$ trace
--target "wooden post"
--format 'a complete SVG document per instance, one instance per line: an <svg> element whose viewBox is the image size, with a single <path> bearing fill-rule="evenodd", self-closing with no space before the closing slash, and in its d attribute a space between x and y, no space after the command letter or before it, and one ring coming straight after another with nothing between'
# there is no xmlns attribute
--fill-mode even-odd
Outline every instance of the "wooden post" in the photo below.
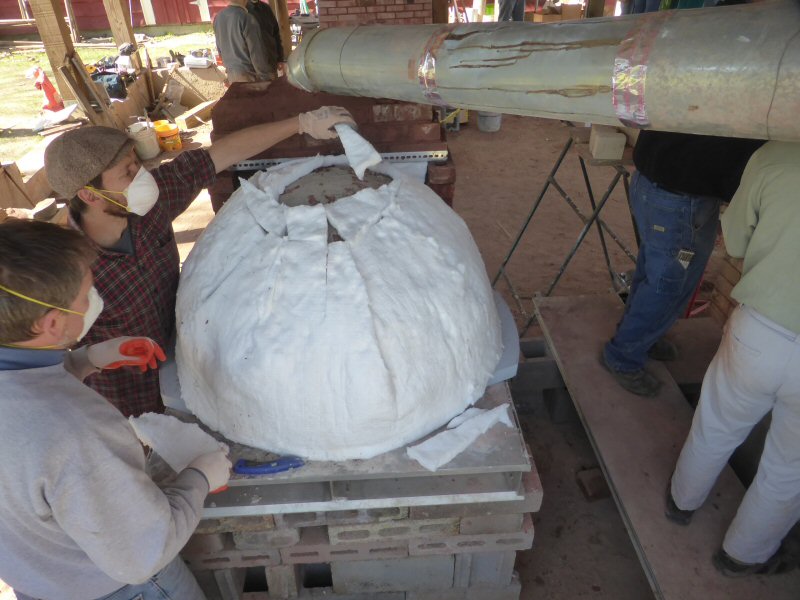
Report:
<svg viewBox="0 0 800 600"><path fill-rule="evenodd" d="M131 43L136 50L138 48L131 25L127 2L120 0L103 0L103 4L109 21L113 37L116 45L119 46L126 43ZM137 73L141 72L142 64L138 52L134 52L131 56L132 63Z"/></svg>
<svg viewBox="0 0 800 600"><path fill-rule="evenodd" d="M64 0L65 7L68 20L68 25L71 35L72 39L74 43L78 43L80 40L80 33L73 9L71 0Z"/></svg>
<svg viewBox="0 0 800 600"><path fill-rule="evenodd" d="M146 25L156 25L156 19L154 9L152 4L152 0L140 0L140 4L142 9L144 20Z"/></svg>
<svg viewBox="0 0 800 600"><path fill-rule="evenodd" d="M287 4L286 0L270 0L270 3L279 25L281 40L285 59L287 59L292 50L292 35L289 17Z"/></svg>
<svg viewBox="0 0 800 600"><path fill-rule="evenodd" d="M449 0L433 0L432 7L432 17L433 23L448 23L449 19Z"/></svg>
<svg viewBox="0 0 800 600"><path fill-rule="evenodd" d="M61 73L60 68L68 57L74 52L74 47L65 21L63 7L60 0L30 0L30 5L33 12L37 28L45 48L46 53L60 93L64 100L73 100L74 96L65 81Z"/></svg>

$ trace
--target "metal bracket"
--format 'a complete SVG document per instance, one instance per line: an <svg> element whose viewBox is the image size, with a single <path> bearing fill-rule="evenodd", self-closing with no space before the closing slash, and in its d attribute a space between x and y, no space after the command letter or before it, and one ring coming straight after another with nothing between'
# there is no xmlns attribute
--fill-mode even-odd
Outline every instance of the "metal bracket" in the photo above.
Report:
<svg viewBox="0 0 800 600"><path fill-rule="evenodd" d="M409 152L391 152L381 153L381 156L384 161L397 163L402 162L427 161L445 161L448 157L448 150L436 150ZM229 168L233 171L252 171L263 170L275 165L290 161L297 160L303 157L298 157L294 158L279 158L247 160L239 162Z"/></svg>

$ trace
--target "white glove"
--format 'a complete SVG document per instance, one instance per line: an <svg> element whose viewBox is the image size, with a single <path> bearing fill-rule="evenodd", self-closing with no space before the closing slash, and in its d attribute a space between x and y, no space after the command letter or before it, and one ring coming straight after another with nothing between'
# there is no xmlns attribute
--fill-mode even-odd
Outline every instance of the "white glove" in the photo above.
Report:
<svg viewBox="0 0 800 600"><path fill-rule="evenodd" d="M336 124L345 123L355 127L356 125L352 117L348 111L341 107L329 106L325 106L315 110L299 114L299 134L306 133L317 139L332 139L337 137L337 133L332 129Z"/></svg>
<svg viewBox="0 0 800 600"><path fill-rule="evenodd" d="M209 492L213 492L222 488L226 487L229 480L232 464L224 450L221 449L203 454L193 460L187 467L200 471L205 477L209 485Z"/></svg>
<svg viewBox="0 0 800 600"><path fill-rule="evenodd" d="M157 359L162 361L167 360L164 352L156 342L146 337L131 337L123 336L89 346L87 352L89 363L99 369L114 369L126 366L138 367L142 373L149 369L157 369Z"/></svg>

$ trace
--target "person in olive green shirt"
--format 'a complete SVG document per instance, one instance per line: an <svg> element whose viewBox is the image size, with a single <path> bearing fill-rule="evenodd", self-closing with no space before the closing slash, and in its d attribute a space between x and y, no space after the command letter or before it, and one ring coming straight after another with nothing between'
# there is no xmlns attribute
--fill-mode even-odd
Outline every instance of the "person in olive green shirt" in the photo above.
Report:
<svg viewBox="0 0 800 600"><path fill-rule="evenodd" d="M688 526L693 512L703 504L732 452L742 443L754 425L772 410L772 420L756 476L744 497L713 562L724 575L735 576L783 572L791 567L780 549L783 538L800 517L800 144L769 142L754 153L743 174L740 186L721 221L727 250L732 256L744 258L743 276L731 294L740 304L729 319L721 345L706 374L692 427L679 458L667 492L666 515L673 522Z"/></svg>

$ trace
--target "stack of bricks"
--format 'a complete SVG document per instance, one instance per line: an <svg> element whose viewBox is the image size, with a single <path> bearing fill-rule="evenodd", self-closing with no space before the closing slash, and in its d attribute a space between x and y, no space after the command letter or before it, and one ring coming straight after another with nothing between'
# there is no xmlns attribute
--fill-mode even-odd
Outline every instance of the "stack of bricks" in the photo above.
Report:
<svg viewBox="0 0 800 600"><path fill-rule="evenodd" d="M739 281L741 277L743 263L742 259L734 258L726 254L721 262L720 268L714 284L714 290L712 293L709 308L709 313L720 325L724 325L730 315L739 303L731 297L731 293L734 287Z"/></svg>
<svg viewBox="0 0 800 600"><path fill-rule="evenodd" d="M520 500L433 506L416 506L270 515L204 520L181 554L202 586L208 600L283 600L293 598L326 598L334 600L518 600L521 587L514 567L516 552L532 548L533 536L531 513L540 509L543 491L535 469L523 476L524 499ZM245 579L252 583L245 591Z"/></svg>
<svg viewBox="0 0 800 600"><path fill-rule="evenodd" d="M318 0L318 10L320 28L339 26L349 26L363 24L432 24L432 0Z"/></svg>
<svg viewBox="0 0 800 600"><path fill-rule="evenodd" d="M342 106L349 110L358 125L359 133L374 145L380 153L399 152L445 151L447 147L444 129L434 117L430 106L384 99L361 98L320 93L312 94L291 86L284 77L268 84L233 84L216 105L212 114L212 141L251 125L282 120L325 105ZM294 135L253 158L260 159L308 157L320 154L343 154L343 149L339 140L317 140L307 135ZM452 160L439 164L429 163L427 182L452 207L455 179L455 167ZM215 211L219 209L238 185L238 178L247 174L228 171L220 174L217 181L209 190Z"/></svg>

